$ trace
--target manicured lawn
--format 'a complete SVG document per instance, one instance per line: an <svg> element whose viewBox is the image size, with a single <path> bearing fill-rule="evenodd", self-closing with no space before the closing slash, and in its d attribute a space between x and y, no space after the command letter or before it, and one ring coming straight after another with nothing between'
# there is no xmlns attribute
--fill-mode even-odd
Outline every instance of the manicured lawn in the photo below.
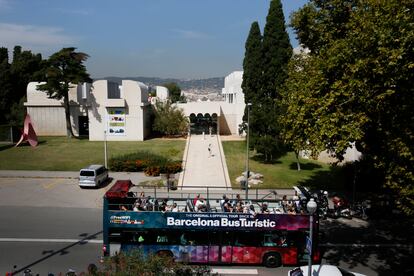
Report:
<svg viewBox="0 0 414 276"><path fill-rule="evenodd" d="M35 149L26 144L15 148L10 146L0 145L0 170L37 170L76 171L90 164L104 164L104 142L92 142L87 140L69 139L65 137L39 137L39 144ZM108 142L108 157L130 153L140 150L148 150L171 158L175 160L181 160L185 146L185 139L176 139L172 140L168 139L152 139L141 142Z"/></svg>
<svg viewBox="0 0 414 276"><path fill-rule="evenodd" d="M302 159L300 161L302 167L302 171L297 171L295 153L289 153L278 160L273 164L267 164L257 161L258 159L254 152L250 152L249 165L249 170L251 171L260 173L264 175L263 181L264 183L259 186L254 186L260 188L290 188L295 185L302 184L306 184L309 186L316 186L311 183L321 180L326 183L328 178L332 178L332 173L329 165L312 160ZM246 145L244 141L223 141L223 147L229 172L230 179L234 188L240 186L235 180L246 168Z"/></svg>

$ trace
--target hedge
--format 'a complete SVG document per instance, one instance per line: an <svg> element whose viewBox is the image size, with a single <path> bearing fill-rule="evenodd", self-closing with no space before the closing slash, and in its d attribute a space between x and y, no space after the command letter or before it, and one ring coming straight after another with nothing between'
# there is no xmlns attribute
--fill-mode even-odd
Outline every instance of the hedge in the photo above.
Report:
<svg viewBox="0 0 414 276"><path fill-rule="evenodd" d="M109 166L112 171L135 172L143 171L146 175L151 176L157 176L161 173L173 174L181 171L182 169L181 161L174 161L170 159L153 153L148 151L140 151L133 153L120 156L114 157L109 160Z"/></svg>

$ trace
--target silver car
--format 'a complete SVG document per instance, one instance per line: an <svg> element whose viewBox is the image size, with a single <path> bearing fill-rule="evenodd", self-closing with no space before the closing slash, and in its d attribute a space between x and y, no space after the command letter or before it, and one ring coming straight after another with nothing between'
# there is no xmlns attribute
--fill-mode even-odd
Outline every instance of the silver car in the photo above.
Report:
<svg viewBox="0 0 414 276"><path fill-rule="evenodd" d="M103 183L108 179L108 170L102 165L91 165L87 167L80 170L79 182L79 186L82 187L95 187L99 186Z"/></svg>

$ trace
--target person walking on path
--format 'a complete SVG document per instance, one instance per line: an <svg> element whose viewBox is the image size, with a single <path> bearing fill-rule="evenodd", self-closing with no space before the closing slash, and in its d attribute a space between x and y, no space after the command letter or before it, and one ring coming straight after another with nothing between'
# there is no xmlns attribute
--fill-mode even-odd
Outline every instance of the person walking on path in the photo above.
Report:
<svg viewBox="0 0 414 276"><path fill-rule="evenodd" d="M211 151L211 142L208 147L209 158L210 157L212 156Z"/></svg>

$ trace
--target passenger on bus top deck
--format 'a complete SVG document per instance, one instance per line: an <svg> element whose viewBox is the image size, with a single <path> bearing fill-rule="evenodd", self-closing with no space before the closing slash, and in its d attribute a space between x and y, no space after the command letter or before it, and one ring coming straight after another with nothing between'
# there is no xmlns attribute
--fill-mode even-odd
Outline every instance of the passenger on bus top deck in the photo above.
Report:
<svg viewBox="0 0 414 276"><path fill-rule="evenodd" d="M195 207L195 211L202 212L208 211L206 209L206 207L207 207L205 202L203 198L200 197L196 202Z"/></svg>
<svg viewBox="0 0 414 276"><path fill-rule="evenodd" d="M161 205L160 203L159 210L162 211L167 211L167 199L163 199Z"/></svg>
<svg viewBox="0 0 414 276"><path fill-rule="evenodd" d="M193 205L195 206L197 202L197 201L200 197L200 194L197 194L195 198L193 200Z"/></svg>
<svg viewBox="0 0 414 276"><path fill-rule="evenodd" d="M224 203L223 207L223 211L226 212L232 212L233 210L230 204L226 202L227 203Z"/></svg>
<svg viewBox="0 0 414 276"><path fill-rule="evenodd" d="M229 202L229 200L226 195L227 194L223 194L222 199L220 201L220 205L223 210L224 208L224 204L228 202Z"/></svg>
<svg viewBox="0 0 414 276"><path fill-rule="evenodd" d="M139 210L140 208L140 204L138 200L136 200L133 206L133 211L141 211Z"/></svg>
<svg viewBox="0 0 414 276"><path fill-rule="evenodd" d="M261 207L261 213L270 213L269 209L268 208L268 204L267 203L263 203Z"/></svg>
<svg viewBox="0 0 414 276"><path fill-rule="evenodd" d="M249 213L252 215L256 215L256 213L253 205L250 205L249 208Z"/></svg>
<svg viewBox="0 0 414 276"><path fill-rule="evenodd" d="M242 213L243 211L242 203L241 202L237 202L236 205L235 211L239 213Z"/></svg>
<svg viewBox="0 0 414 276"><path fill-rule="evenodd" d="M291 214L293 214L291 215L296 214L295 207L294 209L293 205L289 205L288 208L288 212L286 213Z"/></svg>
<svg viewBox="0 0 414 276"><path fill-rule="evenodd" d="M143 199L144 197L145 199L145 192L141 192L139 198Z"/></svg>
<svg viewBox="0 0 414 276"><path fill-rule="evenodd" d="M174 212L179 212L179 210L177 205L178 204L174 202L172 206L172 207L171 211Z"/></svg>
<svg viewBox="0 0 414 276"><path fill-rule="evenodd" d="M236 203L240 202L243 206L243 202L240 196L240 194L237 194L236 197Z"/></svg>

